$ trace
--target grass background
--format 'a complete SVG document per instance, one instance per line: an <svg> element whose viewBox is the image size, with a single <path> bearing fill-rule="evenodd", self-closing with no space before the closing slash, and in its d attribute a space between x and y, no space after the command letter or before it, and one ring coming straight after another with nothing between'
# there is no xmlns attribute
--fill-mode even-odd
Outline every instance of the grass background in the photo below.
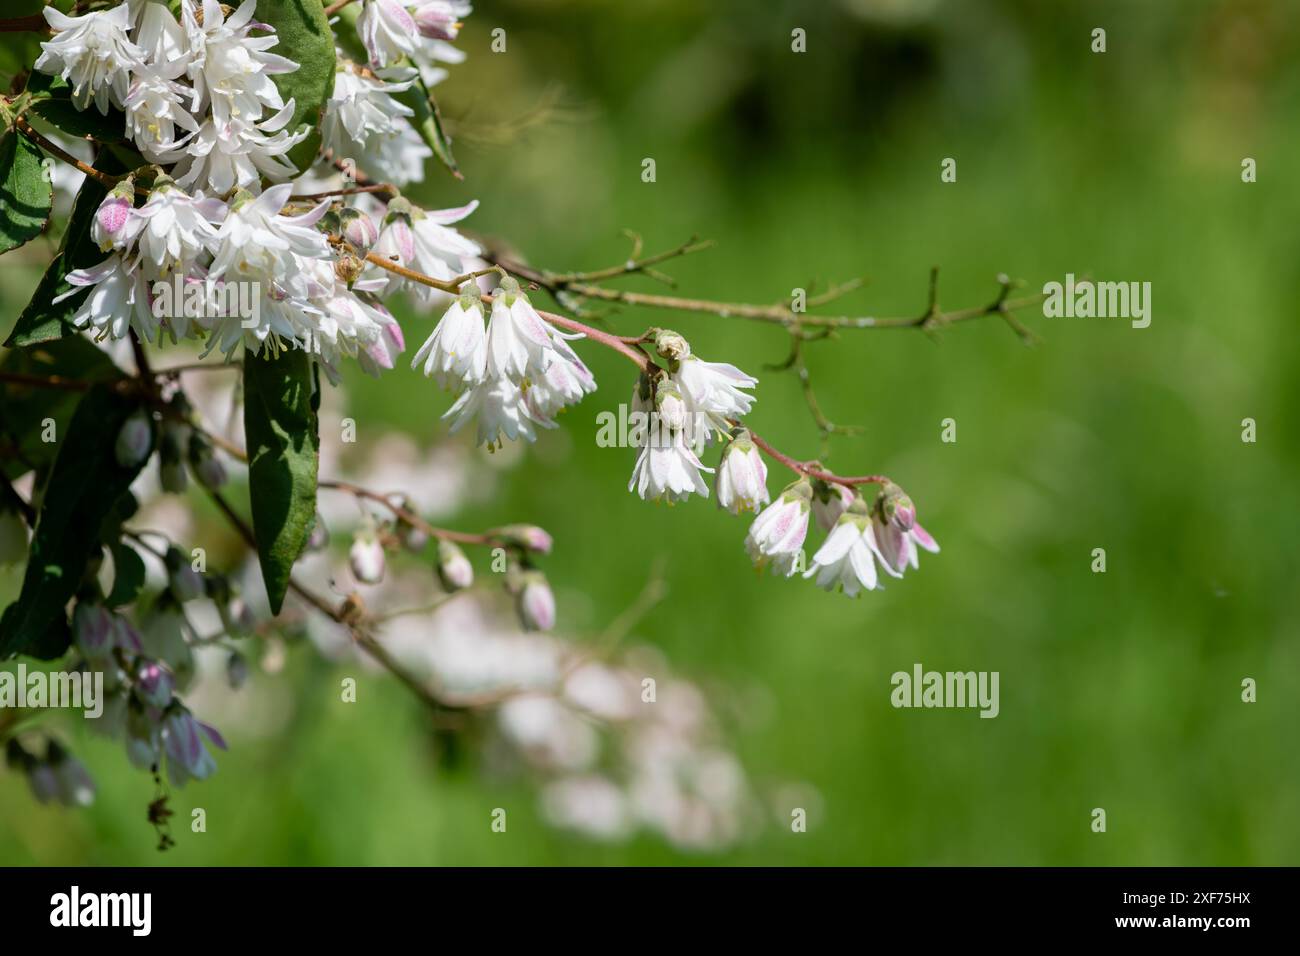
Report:
<svg viewBox="0 0 1300 956"><path fill-rule="evenodd" d="M1297 276L1299 28L1291 2L1046 3L1027 0L639 3L480 0L461 37L470 58L441 89L467 182L458 185L435 169L420 198L444 207L479 198L473 229L509 239L533 263L561 270L621 262L632 227L656 250L700 233L719 247L670 266L685 294L767 303L815 279L870 278L844 309L883 316L921 311L929 267L940 265L943 306L983 305L1004 270L1037 288L1068 273L1152 284L1153 324L1024 316L1044 342L1029 350L995 319L952 328L937 343L914 331L858 331L808 350L814 381L828 415L866 430L836 441L830 465L845 472L886 471L906 486L944 550L903 582L857 601L754 575L740 547L745 525L704 503L658 510L624 493L631 453L596 447L595 413L624 401L633 382L621 358L584 349L601 387L501 480L500 498L456 516L460 528L531 519L555 531L558 550L548 565L566 625L595 631L629 604L662 554L672 595L637 630L690 676L764 688L772 716L738 731L735 744L755 778L807 780L823 801L807 835L773 827L725 854L682 854L649 835L608 847L544 827L528 787L436 765L418 706L389 681L363 678L364 708L332 704L338 675L300 651L280 686L292 714L276 736L233 742L215 777L180 799L208 809L209 834L192 836L181 821L175 850L157 855L142 811L153 789L110 744L88 739L77 748L101 785L95 807L74 813L38 806L13 774L0 775L0 863L238 864L725 863L874 864L1294 864L1300 858L1296 561ZM687 334L697 353L756 370L785 356L783 332L735 320L628 310L611 319L623 333L666 324ZM889 675L920 661L929 669L1000 671L1001 715L891 709ZM348 413L439 443L447 398L418 376L394 373L380 383L348 375ZM764 372L752 425L798 457L816 455L815 432L793 376ZM44 252L33 245L1 274L6 325L34 287ZM435 317L406 311L407 342L421 341ZM507 836L479 824L496 805L512 808ZM1090 832L1091 808L1107 809L1108 833ZM488 52L493 28L506 28L507 53ZM1258 681L1258 703L1240 702L1242 678ZM942 158L957 159L957 183L940 183ZM1090 31L1107 29L1107 53L1090 53ZM792 28L807 30L808 53L790 52ZM957 443L940 442L940 420L957 420ZM1258 183L1241 182L1242 158L1258 161ZM656 159L657 182L640 181L642 158ZM1089 571L1096 547L1107 549L1107 573ZM1258 422L1258 442L1240 440L1245 417Z"/></svg>

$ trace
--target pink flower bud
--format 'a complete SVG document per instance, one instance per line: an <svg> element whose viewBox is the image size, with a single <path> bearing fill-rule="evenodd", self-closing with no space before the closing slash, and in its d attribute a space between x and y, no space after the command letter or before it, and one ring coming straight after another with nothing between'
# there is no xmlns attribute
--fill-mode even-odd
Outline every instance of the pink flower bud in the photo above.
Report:
<svg viewBox="0 0 1300 956"><path fill-rule="evenodd" d="M147 662L139 668L136 677L135 688L142 701L163 709L170 704L173 694L173 681L171 675L156 662Z"/></svg>
<svg viewBox="0 0 1300 956"><path fill-rule="evenodd" d="M129 226L133 208L132 200L115 192L107 197L98 208L91 225L91 237L102 251L123 247L128 238Z"/></svg>
<svg viewBox="0 0 1300 956"><path fill-rule="evenodd" d="M342 234L351 246L363 257L378 241L379 231L371 217L360 210L346 207L339 215Z"/></svg>
<svg viewBox="0 0 1300 956"><path fill-rule="evenodd" d="M449 593L472 586L474 576L473 567L460 547L450 541L440 540L437 572L443 586Z"/></svg>
<svg viewBox="0 0 1300 956"><path fill-rule="evenodd" d="M538 571L524 572L522 588L518 591L517 608L522 626L528 631L549 631L554 627L556 620L556 607L553 593L544 575Z"/></svg>
<svg viewBox="0 0 1300 956"><path fill-rule="evenodd" d="M109 657L113 648L115 636L112 617L106 608L102 605L78 601L73 616L73 636L77 647L88 660L101 661Z"/></svg>
<svg viewBox="0 0 1300 956"><path fill-rule="evenodd" d="M532 525L515 524L503 527L496 532L505 540L529 551L545 555L551 552L553 544L553 540L550 534L540 527Z"/></svg>

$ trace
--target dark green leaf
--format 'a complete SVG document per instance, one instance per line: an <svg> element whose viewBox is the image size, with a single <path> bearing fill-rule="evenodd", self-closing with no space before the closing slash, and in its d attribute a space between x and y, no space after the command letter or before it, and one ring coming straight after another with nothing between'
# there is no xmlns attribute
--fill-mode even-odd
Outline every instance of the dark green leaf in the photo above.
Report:
<svg viewBox="0 0 1300 956"><path fill-rule="evenodd" d="M111 592L105 601L108 606L115 607L130 603L138 595L144 584L146 571L144 563L137 551L123 541L119 541L111 546L114 569L114 578Z"/></svg>
<svg viewBox="0 0 1300 956"><path fill-rule="evenodd" d="M106 116L93 107L79 111L72 103L70 86L63 78L33 71L28 80L25 91L34 95L30 111L65 133L78 138L89 137L100 143L125 142L125 115L119 110L111 106Z"/></svg>
<svg viewBox="0 0 1300 956"><path fill-rule="evenodd" d="M263 575L272 612L279 614L293 565L305 547L315 516L319 443L314 371L308 353L300 350L284 351L277 357L246 355L244 380L245 426L249 459L249 489L253 526Z"/></svg>
<svg viewBox="0 0 1300 956"><path fill-rule="evenodd" d="M82 393L73 391L0 381L0 475L13 478L33 468L43 468L52 463L60 444L46 439L63 437ZM109 381L123 375L106 353L84 337L79 335L7 352L0 359L0 371L44 378L56 376L87 381Z"/></svg>
<svg viewBox="0 0 1300 956"><path fill-rule="evenodd" d="M56 304L52 300L72 287L66 281L66 274L74 269L92 266L104 260L105 255L90 237L90 229L94 215L107 192L103 185L88 177L79 190L59 252L47 268L32 298L19 317L11 334L4 344L8 347L23 347L77 334L77 330L71 324L71 319L90 290L83 290ZM126 172L126 167L106 151L96 162L97 168L112 174Z"/></svg>
<svg viewBox="0 0 1300 956"><path fill-rule="evenodd" d="M18 600L9 606L0 620L0 659L23 653L56 656L67 648L66 606L79 588L90 560L102 548L96 531L113 511L141 468L121 468L113 451L118 434L127 419L138 407L137 401L101 384L91 389L82 399L64 436L45 490L29 552L29 560Z"/></svg>
<svg viewBox="0 0 1300 956"><path fill-rule="evenodd" d="M288 157L300 171L305 171L314 161L319 151L321 139L319 129L324 106L332 92L336 67L334 36L325 16L323 0L258 0L255 19L274 27L280 42L270 51L301 64L296 71L275 75L273 79L286 102L292 96L295 101L295 112L286 129L293 131L307 123L312 133L289 152Z"/></svg>
<svg viewBox="0 0 1300 956"><path fill-rule="evenodd" d="M52 202L52 187L43 164L41 151L25 137L15 131L10 131L0 138L0 254L17 248L40 234L49 218Z"/></svg>

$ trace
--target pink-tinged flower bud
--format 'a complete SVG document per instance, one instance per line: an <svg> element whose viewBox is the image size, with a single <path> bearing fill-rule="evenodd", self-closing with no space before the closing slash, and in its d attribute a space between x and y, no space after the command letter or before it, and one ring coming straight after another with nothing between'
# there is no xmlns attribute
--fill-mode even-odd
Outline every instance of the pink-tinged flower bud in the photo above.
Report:
<svg viewBox="0 0 1300 956"><path fill-rule="evenodd" d="M450 593L470 587L474 578L473 567L461 548L452 542L440 539L438 547L438 557L437 572L444 589Z"/></svg>
<svg viewBox="0 0 1300 956"><path fill-rule="evenodd" d="M546 555L552 551L553 540L550 534L540 527L532 525L514 524L498 529L497 535L507 542L531 552Z"/></svg>
<svg viewBox="0 0 1300 956"><path fill-rule="evenodd" d="M189 442L189 427L173 422L163 422L159 445L160 484L164 491L175 494L184 493L188 485L188 474L183 463L185 450Z"/></svg>
<svg viewBox="0 0 1300 956"><path fill-rule="evenodd" d="M517 598L517 609L523 629L531 631L549 631L554 627L556 620L556 609L554 595L545 577L540 571L531 570L521 573Z"/></svg>
<svg viewBox="0 0 1300 956"><path fill-rule="evenodd" d="M169 547L164 560L167 570L170 590L177 601L182 603L202 597L205 593L204 580L200 573L194 569L188 558L177 548Z"/></svg>
<svg viewBox="0 0 1300 956"><path fill-rule="evenodd" d="M59 781L54 769L47 763L39 763L32 766L27 775L29 785L36 800L40 803L45 804L57 798L59 793Z"/></svg>
<svg viewBox="0 0 1300 956"><path fill-rule="evenodd" d="M360 210L352 208L345 208L339 214L339 221L342 235L361 257L365 256L378 241L379 231L372 218Z"/></svg>
<svg viewBox="0 0 1300 956"><path fill-rule="evenodd" d="M135 690L143 702L159 708L165 708L170 704L173 696L174 683L170 674L158 663L149 661L142 664L137 671L135 683Z"/></svg>
<svg viewBox="0 0 1300 956"><path fill-rule="evenodd" d="M733 514L752 512L769 501L769 495L766 485L767 469L747 430L739 429L725 450L717 471L716 486L718 504Z"/></svg>
<svg viewBox="0 0 1300 956"><path fill-rule="evenodd" d="M137 469L149 456L153 443L153 425L149 414L141 410L132 414L124 424L118 434L115 445L115 458L120 467L127 469Z"/></svg>
<svg viewBox="0 0 1300 956"><path fill-rule="evenodd" d="M131 238L133 209L134 180L129 178L116 186L99 206L91 223L91 237L101 250L106 252L112 249L122 249Z"/></svg>
<svg viewBox="0 0 1300 956"><path fill-rule="evenodd" d="M363 529L354 539L349 552L349 561L352 572L357 581L364 584L376 584L383 579L385 571L385 555L383 546L370 529Z"/></svg>
<svg viewBox="0 0 1300 956"><path fill-rule="evenodd" d="M73 631L74 641L78 649L88 661L99 662L109 658L115 643L115 634L112 615L103 605L78 601L73 614Z"/></svg>
<svg viewBox="0 0 1300 956"><path fill-rule="evenodd" d="M911 500L900 487L892 483L888 483L883 488L877 500L883 519L892 523L901 531L910 531L915 524L916 510Z"/></svg>
<svg viewBox="0 0 1300 956"><path fill-rule="evenodd" d="M162 728L164 749L168 759L168 775L174 785L181 786L190 778L203 780L216 771L216 762L204 745L204 737L225 750L224 742L214 730L196 720L186 709L178 708L173 710L164 718Z"/></svg>

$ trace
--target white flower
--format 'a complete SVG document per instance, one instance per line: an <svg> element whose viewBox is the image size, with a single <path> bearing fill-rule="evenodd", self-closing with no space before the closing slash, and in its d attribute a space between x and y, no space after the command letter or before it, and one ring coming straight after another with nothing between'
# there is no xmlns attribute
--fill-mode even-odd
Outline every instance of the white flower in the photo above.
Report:
<svg viewBox="0 0 1300 956"><path fill-rule="evenodd" d="M142 50L146 62L167 78L175 78L186 70L190 57L189 40L185 31L172 14L163 0L127 0L131 14L133 42Z"/></svg>
<svg viewBox="0 0 1300 956"><path fill-rule="evenodd" d="M467 282L466 293L457 298L439 321L433 332L417 352L412 362L413 370L422 364L425 377L433 376L443 388L458 388L464 385L476 385L485 379L487 364L487 348L482 301L476 284Z"/></svg>
<svg viewBox="0 0 1300 956"><path fill-rule="evenodd" d="M210 269L210 276L215 279L230 273L243 277L265 278L269 284L294 282L294 256L321 259L330 258L327 238L313 226L328 208L328 202L323 202L308 213L296 216L285 216L280 213L292 190L292 184L285 183L268 188L260 196L237 199L218 230L216 253Z"/></svg>
<svg viewBox="0 0 1300 956"><path fill-rule="evenodd" d="M194 56L186 69L194 87L194 110L199 111L207 98L218 129L235 119L251 124L261 118L264 108L279 110L285 105L271 75L298 70L299 64L282 56L265 52L279 42L274 34L256 37L250 35L254 28L267 29L251 22L257 0L247 0L227 19L218 0L203 0L201 27L190 0L183 4L184 25Z"/></svg>
<svg viewBox="0 0 1300 956"><path fill-rule="evenodd" d="M210 189L214 193L224 195L234 188L251 188L264 176L273 181L283 181L296 176L297 168L283 156L307 136L310 130L305 127L292 134L282 129L292 117L295 105L292 97L283 109L266 120L252 123L235 117L220 127L210 118L202 124L198 132L183 145L159 154L158 162L176 162L173 172L178 184L186 188Z"/></svg>
<svg viewBox="0 0 1300 956"><path fill-rule="evenodd" d="M512 277L504 278L492 304L492 311L487 333L487 367L489 375L510 377L513 381L520 381L528 374L539 376L546 371L556 354L553 344L553 331L537 313Z"/></svg>
<svg viewBox="0 0 1300 956"><path fill-rule="evenodd" d="M802 546L808 530L812 491L810 482L802 476L784 489L780 497L759 514L750 527L745 542L748 553L760 569L770 564L775 573L788 577L793 574L802 553Z"/></svg>
<svg viewBox="0 0 1300 956"><path fill-rule="evenodd" d="M749 414L755 397L743 391L754 387L758 381L730 364L709 362L699 359L692 355L687 355L680 360L673 378L695 410L707 418L719 431L726 428L726 420Z"/></svg>
<svg viewBox="0 0 1300 956"><path fill-rule="evenodd" d="M163 181L152 190L146 203L134 212L137 232L136 242L139 260L147 265L150 276L156 278L176 273L188 275L201 255L215 247L218 231L214 225L226 212L226 205L217 199L191 196L168 181Z"/></svg>
<svg viewBox="0 0 1300 956"><path fill-rule="evenodd" d="M448 226L469 216L478 206L477 200L458 208L442 210L420 210L400 197L389 202L384 225L373 251L386 259L434 278L447 281L464 272L463 257L478 255L481 251L477 245ZM446 294L421 284L412 284L389 273L388 292L406 285L420 301L427 303Z"/></svg>
<svg viewBox="0 0 1300 956"><path fill-rule="evenodd" d="M477 442L486 445L490 451L501 446L504 438L513 441L521 437L529 441L535 441L534 421L529 410L520 386L506 377L490 376L464 392L443 417L454 418L450 431L456 433L469 421L478 416Z"/></svg>
<svg viewBox="0 0 1300 956"><path fill-rule="evenodd" d="M60 302L88 286L94 287L72 318L73 325L79 328L93 328L99 338L121 339L126 337L130 328L134 328L143 341L152 341L156 335L159 323L152 311L148 284L141 270L129 267L120 253L116 252L94 267L75 270L67 275L67 281L74 287L54 298L53 303Z"/></svg>
<svg viewBox="0 0 1300 956"><path fill-rule="evenodd" d="M394 132L390 135L371 135L359 151L353 151L359 165L377 177L399 186L422 181L424 177L426 161L433 156L433 152L410 123L402 117L394 121Z"/></svg>
<svg viewBox="0 0 1300 956"><path fill-rule="evenodd" d="M550 423L564 407L575 404L588 394L596 390L596 383L593 375L569 345L555 332L551 343L555 353L549 366L539 378L531 378L525 393L525 400L532 416L541 423Z"/></svg>
<svg viewBox="0 0 1300 956"><path fill-rule="evenodd" d="M359 73L346 62L336 72L333 91L326 105L321 128L323 145L339 156L349 155L373 136L381 137L398 135L401 129L400 120L414 116L414 111L389 95L409 89L413 80L388 83Z"/></svg>
<svg viewBox="0 0 1300 956"><path fill-rule="evenodd" d="M126 131L144 156L152 162L160 162L164 153L174 150L199 131L199 126L183 102L188 90L180 84L164 76L152 67L143 67L135 72L124 106L127 118ZM176 140L176 129L178 125L189 132L180 140Z"/></svg>
<svg viewBox="0 0 1300 956"><path fill-rule="evenodd" d="M878 586L878 574L875 566L876 544L865 502L856 496L850 509L842 515L824 543L813 556L813 564L804 574L805 579L815 576L818 586L831 592L838 584L849 597L855 596L861 589L872 590Z"/></svg>
<svg viewBox="0 0 1300 956"><path fill-rule="evenodd" d="M419 31L415 20L398 0L366 0L363 10L357 22L357 30L370 57L370 66L383 67L405 56L413 55L419 42Z"/></svg>
<svg viewBox="0 0 1300 956"><path fill-rule="evenodd" d="M454 42L462 25L460 21L473 11L469 3L456 0L416 0L410 7L410 12L421 35L427 38Z"/></svg>
<svg viewBox="0 0 1300 956"><path fill-rule="evenodd" d="M748 433L742 429L725 449L718 468L716 480L718 504L733 514L738 514L755 511L770 500L766 485L767 469L761 455L750 439Z"/></svg>
<svg viewBox="0 0 1300 956"><path fill-rule="evenodd" d="M374 307L380 318L380 334L376 340L359 351L357 357L362 370L377 378L381 371L394 368L397 356L405 350L404 336L400 326L383 308ZM385 317L389 321L382 321Z"/></svg>
<svg viewBox="0 0 1300 956"><path fill-rule="evenodd" d="M707 499L708 487L700 471L712 472L713 469L705 467L689 445L684 432L662 427L650 429L645 443L640 450L628 488L645 500L658 501L664 500L673 503L685 500L693 492Z"/></svg>
<svg viewBox="0 0 1300 956"><path fill-rule="evenodd" d="M41 11L54 33L54 39L41 43L42 53L33 66L36 70L60 76L72 86L72 100L77 109L86 110L92 99L101 114L107 115L109 105L122 107L128 92L131 72L143 65L144 52L126 37L130 25L129 10L126 3L111 9L91 12L78 17L65 16L49 4Z"/></svg>

